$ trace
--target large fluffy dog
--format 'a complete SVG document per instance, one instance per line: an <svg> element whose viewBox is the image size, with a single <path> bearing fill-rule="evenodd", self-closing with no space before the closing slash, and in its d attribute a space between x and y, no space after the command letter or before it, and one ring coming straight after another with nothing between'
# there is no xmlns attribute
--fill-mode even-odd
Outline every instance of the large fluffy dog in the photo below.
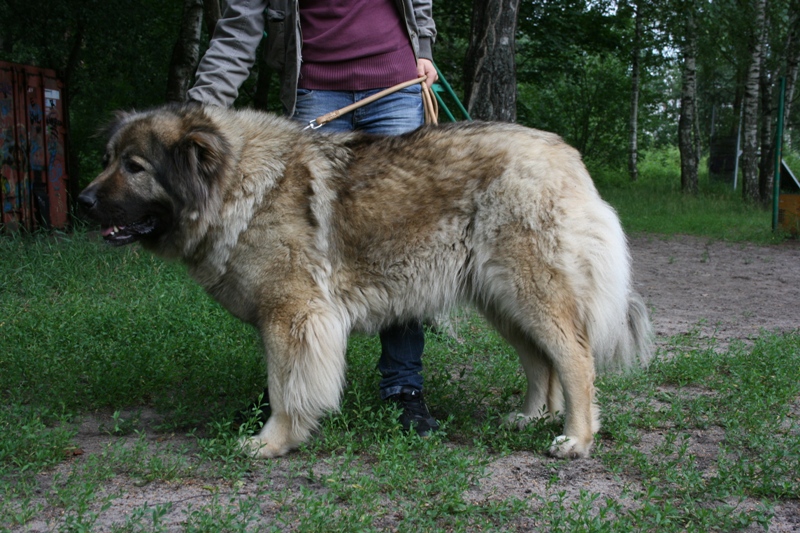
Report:
<svg viewBox="0 0 800 533"><path fill-rule="evenodd" d="M595 366L623 366L650 358L649 321L642 300L631 290L629 253L616 213L599 196L577 152L555 135L510 124L473 123L421 129L400 137L304 132L296 123L268 114L188 105L120 116L111 129L102 173L80 194L79 201L102 225L104 239L115 245L137 241L159 255L185 261L193 278L234 315L258 328L264 341L268 367L271 417L260 433L245 445L259 457L281 456L307 439L322 415L338 408L345 372L347 334L354 330L373 332L398 321L428 317L462 303L473 303L517 351L529 385L521 411L509 417L517 425L562 411L565 415L565 433L554 440L549 453L559 457L587 457L599 424L594 395Z"/></svg>

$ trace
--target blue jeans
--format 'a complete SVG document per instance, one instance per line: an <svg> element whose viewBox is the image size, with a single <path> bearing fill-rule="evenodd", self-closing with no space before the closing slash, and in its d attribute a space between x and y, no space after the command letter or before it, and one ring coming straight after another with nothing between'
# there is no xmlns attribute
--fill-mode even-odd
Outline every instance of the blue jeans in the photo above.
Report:
<svg viewBox="0 0 800 533"><path fill-rule="evenodd" d="M374 134L397 135L416 129L424 123L424 113L420 85L415 85L389 95L325 124L317 131L324 132L343 132L359 130ZM382 376L380 383L380 395L383 400L401 392L402 388L407 387L422 390L423 385L422 370L422 355L424 348L424 335L421 322L416 321L389 327L379 333L382 347L378 368ZM296 110L292 118L306 124L319 116L344 107L380 91L381 89L362 91L334 91L298 89Z"/></svg>
<svg viewBox="0 0 800 533"><path fill-rule="evenodd" d="M420 85L415 85L389 95L338 118L321 127L320 132L342 132L358 130L374 134L397 135L411 131L424 124L424 112ZM342 108L379 92L381 89L362 91L335 91L298 89L297 94L296 110L292 118L307 124L311 120L330 112Z"/></svg>

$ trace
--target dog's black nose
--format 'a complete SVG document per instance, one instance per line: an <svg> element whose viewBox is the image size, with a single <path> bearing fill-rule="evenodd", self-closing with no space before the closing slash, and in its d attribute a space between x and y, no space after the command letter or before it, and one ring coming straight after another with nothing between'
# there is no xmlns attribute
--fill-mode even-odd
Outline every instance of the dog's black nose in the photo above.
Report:
<svg viewBox="0 0 800 533"><path fill-rule="evenodd" d="M80 206L87 210L89 210L95 206L97 202L97 198L95 192L90 189L85 189L78 197L78 202Z"/></svg>

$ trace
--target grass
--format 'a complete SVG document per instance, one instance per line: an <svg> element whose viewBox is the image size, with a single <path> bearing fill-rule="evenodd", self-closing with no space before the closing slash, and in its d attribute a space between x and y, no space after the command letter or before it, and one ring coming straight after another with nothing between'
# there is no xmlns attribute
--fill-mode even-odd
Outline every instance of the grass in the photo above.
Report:
<svg viewBox="0 0 800 533"><path fill-rule="evenodd" d="M688 234L730 241L747 241L759 243L774 243L783 239L783 235L772 233L772 210L741 202L741 178L735 191L731 184L710 180L705 163L700 165L699 190L697 195L688 195L680 193L680 170L678 149L665 149L643 155L639 165L640 175L638 182L630 182L627 174L602 168L591 168L592 174L603 197L617 209L626 231L671 234Z"/></svg>
<svg viewBox="0 0 800 533"><path fill-rule="evenodd" d="M205 395L212 401L202 403L209 413L226 409L228 396L246 395L263 387L264 365L252 355L260 348L254 331L236 321L210 299L177 266L160 261L134 247L123 251L103 247L82 233L51 238L5 238L0 243L4 260L0 277L0 332L4 347L0 361L3 385L9 400L25 404L43 397L57 399L58 408L69 410L147 403L182 414L190 403ZM213 383L201 377L214 375Z"/></svg>
<svg viewBox="0 0 800 533"><path fill-rule="evenodd" d="M353 336L348 349L348 383L341 412L325 418L318 434L298 452L276 461L256 462L237 453L236 440L261 425L260 400L266 374L256 333L227 314L188 279L182 267L155 259L135 248L109 249L81 230L73 234L0 237L0 531L23 529L37 522L60 531L312 531L499 531L510 530L585 531L734 531L749 527L767 528L773 507L800 499L800 430L796 416L800 389L800 334L764 335L748 346L738 344L721 351L699 347L692 336L674 340L674 357L658 359L647 372L603 377L598 384L604 419L593 463L555 461L541 454L559 427L545 422L520 431L506 429L499 421L519 403L525 385L514 354L481 320L467 313L457 318L458 339L430 333L426 349L426 382L430 404L445 430L425 440L403 434L395 424L397 412L377 399L376 338ZM716 238L772 242L768 214L741 205L736 197L707 190L695 201L667 189L650 194L643 185L621 185L608 176L600 188L620 212L628 230L698 233ZM519 451L530 452L516 492L495 495L486 486L492 463ZM78 426L87 415L99 420L100 444L86 452ZM151 498L114 515L115 506L149 488L158 488ZM612 490L580 483L587 468L609 483ZM708 210L713 220L733 211L727 222L715 226L696 212ZM151 411L158 415L155 422L145 420Z"/></svg>

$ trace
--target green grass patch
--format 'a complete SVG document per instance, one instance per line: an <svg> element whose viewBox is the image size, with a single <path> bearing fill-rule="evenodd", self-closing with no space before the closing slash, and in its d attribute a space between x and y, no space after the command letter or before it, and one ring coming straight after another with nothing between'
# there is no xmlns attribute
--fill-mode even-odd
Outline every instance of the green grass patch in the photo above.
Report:
<svg viewBox="0 0 800 533"><path fill-rule="evenodd" d="M638 498L646 505L630 515L638 522L661 528L666 527L653 519L666 520L676 531L681 523L690 523L695 531L737 530L753 523L768 524L771 504L784 499L796 499L800 494L800 429L796 416L800 392L800 334L779 336L764 335L752 347L739 344L726 351L687 347L668 360L657 360L646 374L605 378L600 386L607 396L603 433L608 440L601 449L601 458L617 472L641 479ZM761 503L754 508L742 504L747 498Z"/></svg>
<svg viewBox="0 0 800 533"><path fill-rule="evenodd" d="M76 410L146 404L177 414L176 420L194 424L200 415L231 409L241 395L248 395L263 388L265 372L256 331L234 319L188 279L183 267L156 259L136 247L113 249L82 233L67 235L3 238L0 243L0 335L3 345L0 354L0 388L10 401L28 404L54 401L61 409ZM227 400L237 398L233 405Z"/></svg>
<svg viewBox="0 0 800 533"><path fill-rule="evenodd" d="M730 184L710 180L705 163L700 165L699 190L695 196L680 191L680 169L677 148L643 154L639 164L640 176L636 182L630 182L628 175L622 171L599 168L589 168L603 198L615 207L627 232L641 232L671 234L688 234L730 241L748 241L760 243L772 243L781 241L785 236L772 232L772 209L766 209L742 201L741 178L735 191Z"/></svg>

